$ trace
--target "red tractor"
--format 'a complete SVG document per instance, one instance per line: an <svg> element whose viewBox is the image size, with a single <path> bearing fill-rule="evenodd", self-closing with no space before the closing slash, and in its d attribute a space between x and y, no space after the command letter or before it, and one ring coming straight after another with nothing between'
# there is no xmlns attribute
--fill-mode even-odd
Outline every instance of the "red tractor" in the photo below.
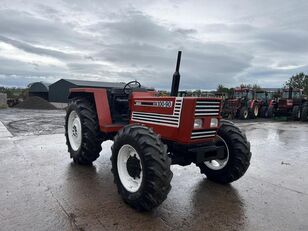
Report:
<svg viewBox="0 0 308 231"><path fill-rule="evenodd" d="M277 116L288 116L292 118L294 120L298 120L307 121L308 119L307 117L308 113L308 102L307 98L304 94L302 89L296 89L290 88L288 89L283 89L281 96L278 100L276 104L274 104L274 115Z"/></svg>
<svg viewBox="0 0 308 231"><path fill-rule="evenodd" d="M222 116L225 118L237 118L245 120L245 119L252 118L257 118L259 114L259 104L258 100L255 99L255 91L251 89L247 88L241 88L243 87L239 88L234 88L234 92L232 97L225 100L223 105L222 112Z"/></svg>
<svg viewBox="0 0 308 231"><path fill-rule="evenodd" d="M137 210L149 210L161 204L166 198L171 188L170 182L173 175L170 169L170 164L178 164L183 166L195 163L209 180L224 184L232 182L243 176L249 166L251 157L250 145L245 136L233 123L221 119L220 113L221 105L221 99L213 98L177 97L180 78L179 70L181 54L179 51L176 69L173 78L171 96L161 97L154 91L141 86L139 82L133 81L124 85L114 84L109 84L104 88L77 88L71 89L69 97L70 103L67 110L65 132L68 150L75 163L85 165L91 165L99 156L102 149L101 142L108 140L113 140L111 160L114 180L120 194L125 202Z"/></svg>
<svg viewBox="0 0 308 231"><path fill-rule="evenodd" d="M265 118L271 118L273 115L273 107L276 101L275 97L276 92L272 91L258 90L256 92L256 98L258 102L260 109L260 117Z"/></svg>

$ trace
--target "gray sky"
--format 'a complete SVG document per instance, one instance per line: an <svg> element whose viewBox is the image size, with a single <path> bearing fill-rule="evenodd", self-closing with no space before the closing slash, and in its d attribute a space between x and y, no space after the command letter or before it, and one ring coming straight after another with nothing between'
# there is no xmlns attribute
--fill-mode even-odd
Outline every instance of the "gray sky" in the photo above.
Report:
<svg viewBox="0 0 308 231"><path fill-rule="evenodd" d="M272 0L262 1L232 0L209 0L191 1L169 0L148 1L142 0L126 1L92 0L58 0L32 1L1 0L0 11L0 85L9 86L26 86L29 82L40 81L53 82L61 78L110 81L127 81L136 79L146 85L161 89L170 89L171 77L174 72L177 50L183 50L181 73L182 77L180 88L185 89L214 89L220 83L229 87L245 83L256 83L266 87L279 87L292 75L299 72L308 72L308 1Z"/></svg>

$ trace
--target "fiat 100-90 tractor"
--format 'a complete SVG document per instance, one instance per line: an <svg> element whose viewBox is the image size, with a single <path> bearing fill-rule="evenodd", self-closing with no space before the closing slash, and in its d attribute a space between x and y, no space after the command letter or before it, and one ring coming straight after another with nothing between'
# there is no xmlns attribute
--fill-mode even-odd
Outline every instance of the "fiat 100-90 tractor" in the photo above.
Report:
<svg viewBox="0 0 308 231"><path fill-rule="evenodd" d="M170 169L170 164L178 164L183 166L195 163L209 180L224 184L232 182L243 176L249 166L251 156L250 145L245 136L233 123L221 119L221 99L215 98L177 97L178 93L180 78L179 70L181 57L181 52L179 52L171 90L171 95L166 97L159 97L156 91L142 87L139 82L133 81L126 84L106 84L106 88L77 88L71 89L69 97L70 101L66 118L65 131L69 154L76 164L89 165L99 157L102 141L113 140L111 160L112 164L112 171L117 188L124 201L137 210L150 210L160 204L166 199L171 187L170 182L173 175Z"/></svg>

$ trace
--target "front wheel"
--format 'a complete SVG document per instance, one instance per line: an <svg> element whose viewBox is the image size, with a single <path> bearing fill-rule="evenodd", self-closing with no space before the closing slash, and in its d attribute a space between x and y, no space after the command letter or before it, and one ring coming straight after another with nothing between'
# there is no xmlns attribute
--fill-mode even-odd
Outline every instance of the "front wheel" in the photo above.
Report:
<svg viewBox="0 0 308 231"><path fill-rule="evenodd" d="M206 175L208 179L218 183L224 183L222 184L230 183L242 177L247 170L250 164L251 154L250 149L250 145L245 136L233 123L226 121L222 121L221 127L218 130L215 142L217 146L224 146L224 157L216 160L206 161L204 163L198 164L201 172Z"/></svg>
<svg viewBox="0 0 308 231"><path fill-rule="evenodd" d="M114 182L116 183L118 190L124 201L137 210L150 210L159 205L166 199L171 187L170 182L173 175L170 169L171 161L167 154L167 149L160 139L159 136L150 129L144 126L136 125L129 125L120 130L116 136L112 148L112 155L111 159L112 165L112 172L114 176Z"/></svg>
<svg viewBox="0 0 308 231"><path fill-rule="evenodd" d="M253 118L257 118L259 115L259 108L257 104L254 104L254 105L250 112L250 117Z"/></svg>

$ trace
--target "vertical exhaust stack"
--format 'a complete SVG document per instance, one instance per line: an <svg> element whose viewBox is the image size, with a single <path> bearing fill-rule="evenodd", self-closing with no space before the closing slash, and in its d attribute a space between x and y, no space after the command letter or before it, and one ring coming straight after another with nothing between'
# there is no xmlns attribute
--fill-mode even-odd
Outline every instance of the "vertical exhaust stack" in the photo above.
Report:
<svg viewBox="0 0 308 231"><path fill-rule="evenodd" d="M293 89L292 87L289 87L289 92L288 99L292 99L292 95Z"/></svg>
<svg viewBox="0 0 308 231"><path fill-rule="evenodd" d="M180 75L179 70L180 66L181 58L182 51L178 51L177 61L176 65L176 69L173 75L173 79L171 89L171 94L169 95L173 96L177 96L178 95L180 79Z"/></svg>

